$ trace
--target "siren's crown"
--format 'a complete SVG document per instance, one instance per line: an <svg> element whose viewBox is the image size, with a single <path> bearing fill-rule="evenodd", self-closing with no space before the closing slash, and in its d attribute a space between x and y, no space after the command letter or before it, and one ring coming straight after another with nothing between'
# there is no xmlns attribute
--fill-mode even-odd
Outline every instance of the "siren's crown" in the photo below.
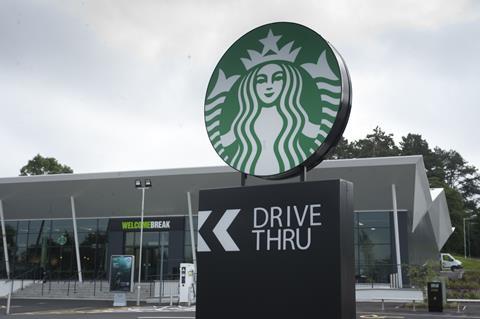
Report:
<svg viewBox="0 0 480 319"><path fill-rule="evenodd" d="M291 51L294 41L289 42L286 45L279 49L277 44L278 40L283 36L279 35L274 35L271 28L268 33L267 37L259 40L264 46L262 52L260 52L253 50L247 50L249 58L241 58L241 60L247 70L249 70L253 67L260 64L265 62L279 60L283 61L294 62L301 48L299 47Z"/></svg>

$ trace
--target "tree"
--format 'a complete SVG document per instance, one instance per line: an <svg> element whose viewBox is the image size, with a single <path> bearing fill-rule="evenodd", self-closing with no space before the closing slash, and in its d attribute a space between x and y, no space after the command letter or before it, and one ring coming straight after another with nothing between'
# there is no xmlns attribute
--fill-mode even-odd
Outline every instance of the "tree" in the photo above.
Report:
<svg viewBox="0 0 480 319"><path fill-rule="evenodd" d="M369 157L376 157L395 156L399 156L399 150L395 143L393 139L393 134L386 134L381 128L377 126L373 131L373 133L367 135L365 139L361 139L355 142L354 143L355 150L358 158Z"/></svg>
<svg viewBox="0 0 480 319"><path fill-rule="evenodd" d="M350 143L347 139L342 136L339 141L335 147L335 148L331 149L326 158L329 159L342 159L355 158L356 154L352 143Z"/></svg>
<svg viewBox="0 0 480 319"><path fill-rule="evenodd" d="M430 187L435 188L444 188L447 202L450 212L451 221L456 230L444 246L443 251L463 253L463 218L470 217L480 214L480 175L476 167L469 164L456 150L446 150L436 147L432 150L426 140L419 134L410 133L402 137L398 148L393 138L393 134L386 134L378 125L366 138L350 142L346 139L342 138L336 147L328 154L328 158L334 159L390 156L405 155L422 155ZM471 250L472 256L480 256L480 240L476 240L480 235L480 218L471 221L472 226L471 231Z"/></svg>
<svg viewBox="0 0 480 319"><path fill-rule="evenodd" d="M410 133L405 136L401 138L400 146L401 154L406 156L411 155L416 155L431 156L431 151L429 147L428 142L419 134L414 134Z"/></svg>
<svg viewBox="0 0 480 319"><path fill-rule="evenodd" d="M414 134L410 133L406 136L402 137L400 143L400 154L404 156L415 155L422 155L423 157L426 170L429 177L433 175L432 169L439 165L437 158L431 150L427 141L419 134Z"/></svg>
<svg viewBox="0 0 480 319"><path fill-rule="evenodd" d="M48 174L52 174L73 173L73 170L69 166L60 164L55 158L49 157L43 157L38 153L34 158L28 161L27 165L23 166L20 171L20 176L43 175Z"/></svg>
<svg viewBox="0 0 480 319"><path fill-rule="evenodd" d="M465 202L465 207L472 213L479 213L480 177L476 168L468 163L459 153L453 150L446 151L436 147L434 150L434 154L436 158L436 166L433 168L432 175L442 180L450 187L459 191Z"/></svg>
<svg viewBox="0 0 480 319"><path fill-rule="evenodd" d="M455 231L451 235L442 249L442 251L447 252L454 252L458 254L463 254L463 218L467 217L465 210L465 204L463 200L462 196L457 190L452 188L447 185L443 186L449 210L452 227L455 227Z"/></svg>
<svg viewBox="0 0 480 319"><path fill-rule="evenodd" d="M418 289L421 289L425 297L426 295L427 283L431 281L438 276L439 269L439 265L438 261L433 260L429 260L423 265L407 265L409 281L412 286Z"/></svg>
<svg viewBox="0 0 480 319"><path fill-rule="evenodd" d="M335 149L328 154L328 158L333 159L359 158L391 156L398 156L400 152L393 139L393 134L386 134L378 125L373 131L373 133L367 135L366 138L352 142L348 142L348 140L342 137Z"/></svg>

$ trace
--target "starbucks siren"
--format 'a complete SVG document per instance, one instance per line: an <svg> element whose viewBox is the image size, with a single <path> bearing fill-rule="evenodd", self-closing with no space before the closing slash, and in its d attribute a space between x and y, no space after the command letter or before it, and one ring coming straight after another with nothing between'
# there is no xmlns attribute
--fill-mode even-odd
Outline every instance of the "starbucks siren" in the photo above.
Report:
<svg viewBox="0 0 480 319"><path fill-rule="evenodd" d="M304 168L311 169L321 162L330 149L337 144L347 124L351 106L351 83L347 68L339 53L330 44L314 31L296 23L280 22L265 25L252 30L234 43L223 56L216 67L208 85L205 103L205 120L208 136L218 155L230 166L243 173L269 179L280 179L299 174Z"/></svg>

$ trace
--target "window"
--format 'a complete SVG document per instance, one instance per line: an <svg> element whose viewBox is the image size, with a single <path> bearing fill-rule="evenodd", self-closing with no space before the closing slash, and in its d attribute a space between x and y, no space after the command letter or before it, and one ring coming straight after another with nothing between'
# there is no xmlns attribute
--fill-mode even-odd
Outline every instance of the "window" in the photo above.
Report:
<svg viewBox="0 0 480 319"><path fill-rule="evenodd" d="M77 219L77 231L78 233L82 232L91 233L96 233L97 231L97 220L95 219Z"/></svg>
<svg viewBox="0 0 480 319"><path fill-rule="evenodd" d="M372 280L376 282L388 282L389 274L394 272L395 262L392 253L394 250L392 247L393 242L391 224L392 212L356 212L355 215L354 233L355 261L357 280L363 280L368 281Z"/></svg>
<svg viewBox="0 0 480 319"><path fill-rule="evenodd" d="M106 249L108 239L107 238L106 229L108 225L108 219L102 218L103 219L92 218L90 219L77 219L77 228L80 256L84 278L99 278L97 277L106 271ZM75 265L71 266L75 268Z"/></svg>
<svg viewBox="0 0 480 319"><path fill-rule="evenodd" d="M443 255L443 260L446 261L453 261L453 260L450 256L446 255Z"/></svg>

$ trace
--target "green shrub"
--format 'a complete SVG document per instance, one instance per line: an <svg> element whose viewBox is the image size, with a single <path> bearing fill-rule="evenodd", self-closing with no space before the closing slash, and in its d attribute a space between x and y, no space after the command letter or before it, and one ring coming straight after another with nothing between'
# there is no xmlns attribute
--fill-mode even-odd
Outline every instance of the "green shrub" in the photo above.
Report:
<svg viewBox="0 0 480 319"><path fill-rule="evenodd" d="M425 264L421 266L417 265L410 265L406 268L408 268L408 274L411 286L420 289L425 290L428 282L432 281L434 278L438 277L438 262L429 260Z"/></svg>

